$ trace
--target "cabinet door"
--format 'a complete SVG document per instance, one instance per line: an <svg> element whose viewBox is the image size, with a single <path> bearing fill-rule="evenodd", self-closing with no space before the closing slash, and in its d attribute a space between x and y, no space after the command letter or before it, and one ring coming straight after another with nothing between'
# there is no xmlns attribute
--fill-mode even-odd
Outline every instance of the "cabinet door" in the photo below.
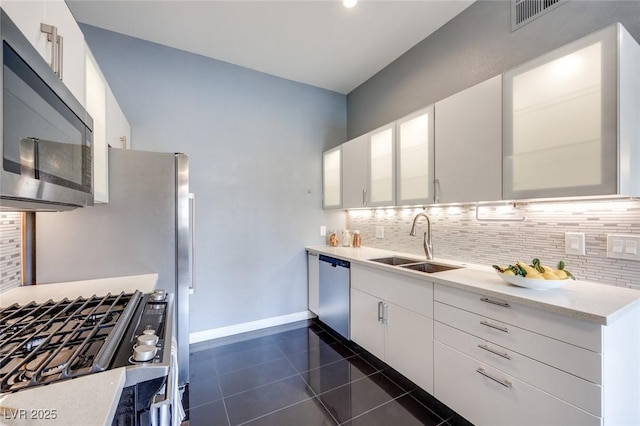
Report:
<svg viewBox="0 0 640 426"><path fill-rule="evenodd" d="M342 148L340 146L323 153L323 206L325 209L340 208L342 207L342 178L341 174L342 166Z"/></svg>
<svg viewBox="0 0 640 426"><path fill-rule="evenodd" d="M385 361L385 325L382 320L383 310L382 301L378 298L353 288L351 288L351 308L350 313L351 339L359 345L380 359Z"/></svg>
<svg viewBox="0 0 640 426"><path fill-rule="evenodd" d="M502 77L499 75L436 103L435 148L436 202L443 203L455 203L502 200Z"/></svg>
<svg viewBox="0 0 640 426"><path fill-rule="evenodd" d="M87 46L86 55L86 109L93 119L93 124L94 172L94 201L97 203L107 203L109 199L108 151L106 139L106 93L107 87L97 64L90 51Z"/></svg>
<svg viewBox="0 0 640 426"><path fill-rule="evenodd" d="M58 35L62 37L62 60L61 64L62 72L62 80L74 95L78 101L82 103L85 98L85 44L83 34L64 0L47 0L45 10L44 22L51 25L55 25L58 30ZM47 52L46 60L51 61L51 53Z"/></svg>
<svg viewBox="0 0 640 426"><path fill-rule="evenodd" d="M364 135L347 142L342 145L343 164L343 208L350 208L365 207L367 204L367 183L368 161L368 136Z"/></svg>
<svg viewBox="0 0 640 426"><path fill-rule="evenodd" d="M523 425L540 426L538 425L561 426L568 425L601 426L601 419L575 407L534 387L527 384L436 341L434 345L434 396L439 400L476 425L504 426Z"/></svg>
<svg viewBox="0 0 640 426"><path fill-rule="evenodd" d="M40 25L45 19L45 0L24 1L20 0L1 0L0 5L4 11L36 49L46 60L50 61L49 54L47 48L48 44L46 35L41 32Z"/></svg>
<svg viewBox="0 0 640 426"><path fill-rule="evenodd" d="M391 206L395 204L395 124L390 124L374 131L369 134L369 170L368 193L368 206Z"/></svg>
<svg viewBox="0 0 640 426"><path fill-rule="evenodd" d="M308 267L308 309L312 312L318 315L319 311L319 257L317 253L308 253L307 257L308 261L307 265Z"/></svg>
<svg viewBox="0 0 640 426"><path fill-rule="evenodd" d="M120 148L125 149L130 148L131 130L129 123L121 109L110 88L106 87L106 139L108 146L115 148Z"/></svg>
<svg viewBox="0 0 640 426"><path fill-rule="evenodd" d="M504 199L601 195L616 194L617 188L617 26L611 26L508 71L504 75Z"/></svg>
<svg viewBox="0 0 640 426"><path fill-rule="evenodd" d="M385 350L385 362L414 382L429 393L433 395L433 320L388 302L386 310L386 318L387 324Z"/></svg>
<svg viewBox="0 0 640 426"><path fill-rule="evenodd" d="M430 203L434 202L434 109L432 105L396 122L397 168L397 205L410 205Z"/></svg>

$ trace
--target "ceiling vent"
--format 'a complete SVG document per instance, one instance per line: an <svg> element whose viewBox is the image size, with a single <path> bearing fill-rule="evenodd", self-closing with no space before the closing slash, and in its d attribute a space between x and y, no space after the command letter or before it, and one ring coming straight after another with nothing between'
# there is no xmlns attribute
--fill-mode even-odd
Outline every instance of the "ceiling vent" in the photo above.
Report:
<svg viewBox="0 0 640 426"><path fill-rule="evenodd" d="M567 2L567 0L511 0L511 11L512 31L516 30L542 15Z"/></svg>

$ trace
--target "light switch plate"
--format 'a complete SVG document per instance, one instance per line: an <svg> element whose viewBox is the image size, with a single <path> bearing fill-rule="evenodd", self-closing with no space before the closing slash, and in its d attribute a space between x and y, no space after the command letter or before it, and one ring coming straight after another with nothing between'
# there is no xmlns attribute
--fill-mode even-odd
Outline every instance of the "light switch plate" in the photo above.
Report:
<svg viewBox="0 0 640 426"><path fill-rule="evenodd" d="M640 261L640 236L636 235L608 234L607 237L607 257L620 259Z"/></svg>
<svg viewBox="0 0 640 426"><path fill-rule="evenodd" d="M586 255L585 235L584 233L570 232L565 232L565 254L578 255Z"/></svg>
<svg viewBox="0 0 640 426"><path fill-rule="evenodd" d="M320 236L326 236L326 226L320 226Z"/></svg>
<svg viewBox="0 0 640 426"><path fill-rule="evenodd" d="M376 239L383 239L384 237L384 227L382 226L376 226L375 231Z"/></svg>

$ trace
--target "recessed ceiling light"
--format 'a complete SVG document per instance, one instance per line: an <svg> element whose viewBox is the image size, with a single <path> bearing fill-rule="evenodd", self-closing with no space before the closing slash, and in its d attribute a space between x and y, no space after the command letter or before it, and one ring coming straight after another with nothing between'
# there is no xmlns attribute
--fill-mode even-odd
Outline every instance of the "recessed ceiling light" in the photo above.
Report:
<svg viewBox="0 0 640 426"><path fill-rule="evenodd" d="M357 0L343 0L343 3L344 7L348 8L352 8L357 4Z"/></svg>

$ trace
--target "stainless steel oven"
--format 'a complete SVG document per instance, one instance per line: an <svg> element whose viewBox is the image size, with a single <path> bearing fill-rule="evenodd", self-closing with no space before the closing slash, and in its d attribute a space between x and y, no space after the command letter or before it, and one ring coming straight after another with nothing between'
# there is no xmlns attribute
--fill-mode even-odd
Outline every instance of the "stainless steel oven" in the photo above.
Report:
<svg viewBox="0 0 640 426"><path fill-rule="evenodd" d="M93 163L92 120L84 108L5 13L0 10L0 31L2 46L0 53L2 61L0 84L2 96L0 130L2 137L0 152L2 163L0 170L0 209L5 210L32 211L65 210L93 204Z"/></svg>

